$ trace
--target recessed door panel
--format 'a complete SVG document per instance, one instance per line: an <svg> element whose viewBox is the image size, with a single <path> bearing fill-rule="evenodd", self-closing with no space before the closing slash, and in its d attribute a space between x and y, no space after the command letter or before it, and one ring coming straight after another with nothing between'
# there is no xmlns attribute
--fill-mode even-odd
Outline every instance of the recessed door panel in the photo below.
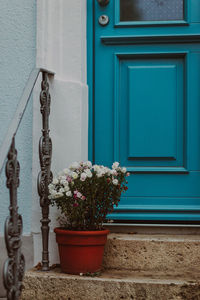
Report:
<svg viewBox="0 0 200 300"><path fill-rule="evenodd" d="M184 141L186 122L184 116L186 103L185 94L185 66L185 61L184 57L177 58L169 57L161 58L157 54L149 56L145 55L132 55L132 59L128 56L118 56L116 66L117 70L115 71L119 78L115 81L116 87L116 92L115 99L118 109L115 114L116 123L115 134L115 146L116 160L120 160L122 164L129 168L134 166L141 167L181 167L185 172L184 165L184 156L186 156L186 149Z"/></svg>
<svg viewBox="0 0 200 300"><path fill-rule="evenodd" d="M128 137L128 160L137 160L146 159L150 160L161 159L175 160L177 155L176 152L177 112L177 89L176 66L172 64L170 65L157 65L154 63L151 65L140 62L142 65L128 66L128 119L127 130L129 134ZM157 83L159 80L159 88ZM138 131L140 131L140 135L138 135Z"/></svg>

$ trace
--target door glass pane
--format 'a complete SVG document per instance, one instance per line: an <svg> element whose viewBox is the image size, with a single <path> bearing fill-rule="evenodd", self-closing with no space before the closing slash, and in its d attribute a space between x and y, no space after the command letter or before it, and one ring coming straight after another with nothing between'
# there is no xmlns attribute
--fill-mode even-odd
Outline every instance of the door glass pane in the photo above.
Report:
<svg viewBox="0 0 200 300"><path fill-rule="evenodd" d="M180 20L184 20L184 0L120 0L120 21L161 21Z"/></svg>

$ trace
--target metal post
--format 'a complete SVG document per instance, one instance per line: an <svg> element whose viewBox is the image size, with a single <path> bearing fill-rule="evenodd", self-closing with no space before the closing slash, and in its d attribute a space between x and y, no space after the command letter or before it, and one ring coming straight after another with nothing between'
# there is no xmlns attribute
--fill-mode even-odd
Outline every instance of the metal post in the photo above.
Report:
<svg viewBox="0 0 200 300"><path fill-rule="evenodd" d="M52 179L52 173L50 169L51 167L52 145L51 139L49 136L49 125L50 103L51 100L49 92L49 85L47 80L48 76L48 73L43 71L42 74L42 78L40 98L42 119L42 135L40 139L39 146L39 152L40 164L41 170L38 176L38 193L40 197L40 205L42 209L42 220L41 218L42 227L41 225L43 249L42 254L42 270L45 271L49 270L49 253L48 249L49 233L49 221L50 223L49 214L49 203L48 194L49 196L48 187L49 183L51 183Z"/></svg>
<svg viewBox="0 0 200 300"><path fill-rule="evenodd" d="M7 217L5 223L5 240L8 256L7 260L5 261L4 268L3 276L5 289L7 290L7 300L16 300L20 298L22 287L22 282L24 274L25 262L24 256L21 252L21 237L23 224L22 223L22 217L18 214L17 197L17 189L19 186L19 177L20 167L19 163L17 159L17 152L15 148L15 138L13 137L10 149L7 156L8 160L6 165L7 187L10 192L10 204L9 208L10 212L10 216Z"/></svg>

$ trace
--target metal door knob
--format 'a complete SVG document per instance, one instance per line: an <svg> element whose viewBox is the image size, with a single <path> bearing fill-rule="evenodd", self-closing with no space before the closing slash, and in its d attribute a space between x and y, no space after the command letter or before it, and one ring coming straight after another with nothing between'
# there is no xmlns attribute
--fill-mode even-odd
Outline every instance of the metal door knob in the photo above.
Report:
<svg viewBox="0 0 200 300"><path fill-rule="evenodd" d="M97 0L100 6L105 6L109 4L110 0Z"/></svg>
<svg viewBox="0 0 200 300"><path fill-rule="evenodd" d="M99 24L102 26L106 26L109 22L109 17L106 15L101 15L99 18Z"/></svg>

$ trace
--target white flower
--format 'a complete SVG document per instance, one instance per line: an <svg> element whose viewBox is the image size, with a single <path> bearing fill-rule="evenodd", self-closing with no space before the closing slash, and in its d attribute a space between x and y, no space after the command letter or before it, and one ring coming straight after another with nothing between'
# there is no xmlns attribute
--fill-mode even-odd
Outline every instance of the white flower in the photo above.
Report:
<svg viewBox="0 0 200 300"><path fill-rule="evenodd" d="M112 169L117 169L119 165L119 162L115 162L114 164L113 162Z"/></svg>
<svg viewBox="0 0 200 300"><path fill-rule="evenodd" d="M86 169L84 172L86 173L87 177L91 178L92 176L92 171L91 173L90 169Z"/></svg>
<svg viewBox="0 0 200 300"><path fill-rule="evenodd" d="M95 172L98 172L100 170L100 166L96 165L94 165L93 168Z"/></svg>
<svg viewBox="0 0 200 300"><path fill-rule="evenodd" d="M127 169L124 167L121 169L122 173L126 173Z"/></svg>
<svg viewBox="0 0 200 300"><path fill-rule="evenodd" d="M87 179L87 174L86 173L82 173L81 176L80 180L83 181L85 181L86 177Z"/></svg>
<svg viewBox="0 0 200 300"><path fill-rule="evenodd" d="M68 182L65 178L64 180L61 180L60 183L65 186L66 184L67 186Z"/></svg>
<svg viewBox="0 0 200 300"><path fill-rule="evenodd" d="M78 198L81 198L82 196L83 195L79 192L76 194Z"/></svg>
<svg viewBox="0 0 200 300"><path fill-rule="evenodd" d="M114 185L117 185L118 184L118 180L117 179L113 179L113 181L112 181Z"/></svg>
<svg viewBox="0 0 200 300"><path fill-rule="evenodd" d="M65 185L64 188L65 192L68 192L70 190L68 185Z"/></svg>
<svg viewBox="0 0 200 300"><path fill-rule="evenodd" d="M59 193L64 193L65 191L65 189L64 188L60 188L59 191Z"/></svg>
<svg viewBox="0 0 200 300"><path fill-rule="evenodd" d="M103 176L103 172L98 172L97 175L98 179L99 178Z"/></svg>
<svg viewBox="0 0 200 300"><path fill-rule="evenodd" d="M59 183L58 179L56 178L53 179L53 184L55 185Z"/></svg>
<svg viewBox="0 0 200 300"><path fill-rule="evenodd" d="M54 197L57 198L59 198L63 196L64 194L63 193L59 191L59 192L56 193Z"/></svg>
<svg viewBox="0 0 200 300"><path fill-rule="evenodd" d="M53 189L54 190L50 190L50 193L53 198L57 193L57 191Z"/></svg>
<svg viewBox="0 0 200 300"><path fill-rule="evenodd" d="M48 185L49 190L53 190L54 189L54 185L52 183Z"/></svg>
<svg viewBox="0 0 200 300"><path fill-rule="evenodd" d="M112 171L111 169L111 174L115 176L117 176L117 172L114 168Z"/></svg>
<svg viewBox="0 0 200 300"><path fill-rule="evenodd" d="M81 165L77 162L73 162L69 168L72 170L78 169L80 166Z"/></svg>
<svg viewBox="0 0 200 300"><path fill-rule="evenodd" d="M67 168L66 167L63 171L64 174L67 175L69 174L70 170Z"/></svg>
<svg viewBox="0 0 200 300"><path fill-rule="evenodd" d="M91 169L92 165L91 161L87 161L83 164L86 165L89 169L90 167Z"/></svg>
<svg viewBox="0 0 200 300"><path fill-rule="evenodd" d="M103 175L106 174L106 168L102 166L101 166L99 171L97 171L103 174Z"/></svg>
<svg viewBox="0 0 200 300"><path fill-rule="evenodd" d="M72 195L71 191L67 191L66 194L66 196L71 197Z"/></svg>
<svg viewBox="0 0 200 300"><path fill-rule="evenodd" d="M72 177L73 179L77 179L78 178L78 174L76 172L72 172Z"/></svg>
<svg viewBox="0 0 200 300"><path fill-rule="evenodd" d="M111 175L109 174L111 174L111 170L107 167L104 167L104 170L105 174Z"/></svg>

